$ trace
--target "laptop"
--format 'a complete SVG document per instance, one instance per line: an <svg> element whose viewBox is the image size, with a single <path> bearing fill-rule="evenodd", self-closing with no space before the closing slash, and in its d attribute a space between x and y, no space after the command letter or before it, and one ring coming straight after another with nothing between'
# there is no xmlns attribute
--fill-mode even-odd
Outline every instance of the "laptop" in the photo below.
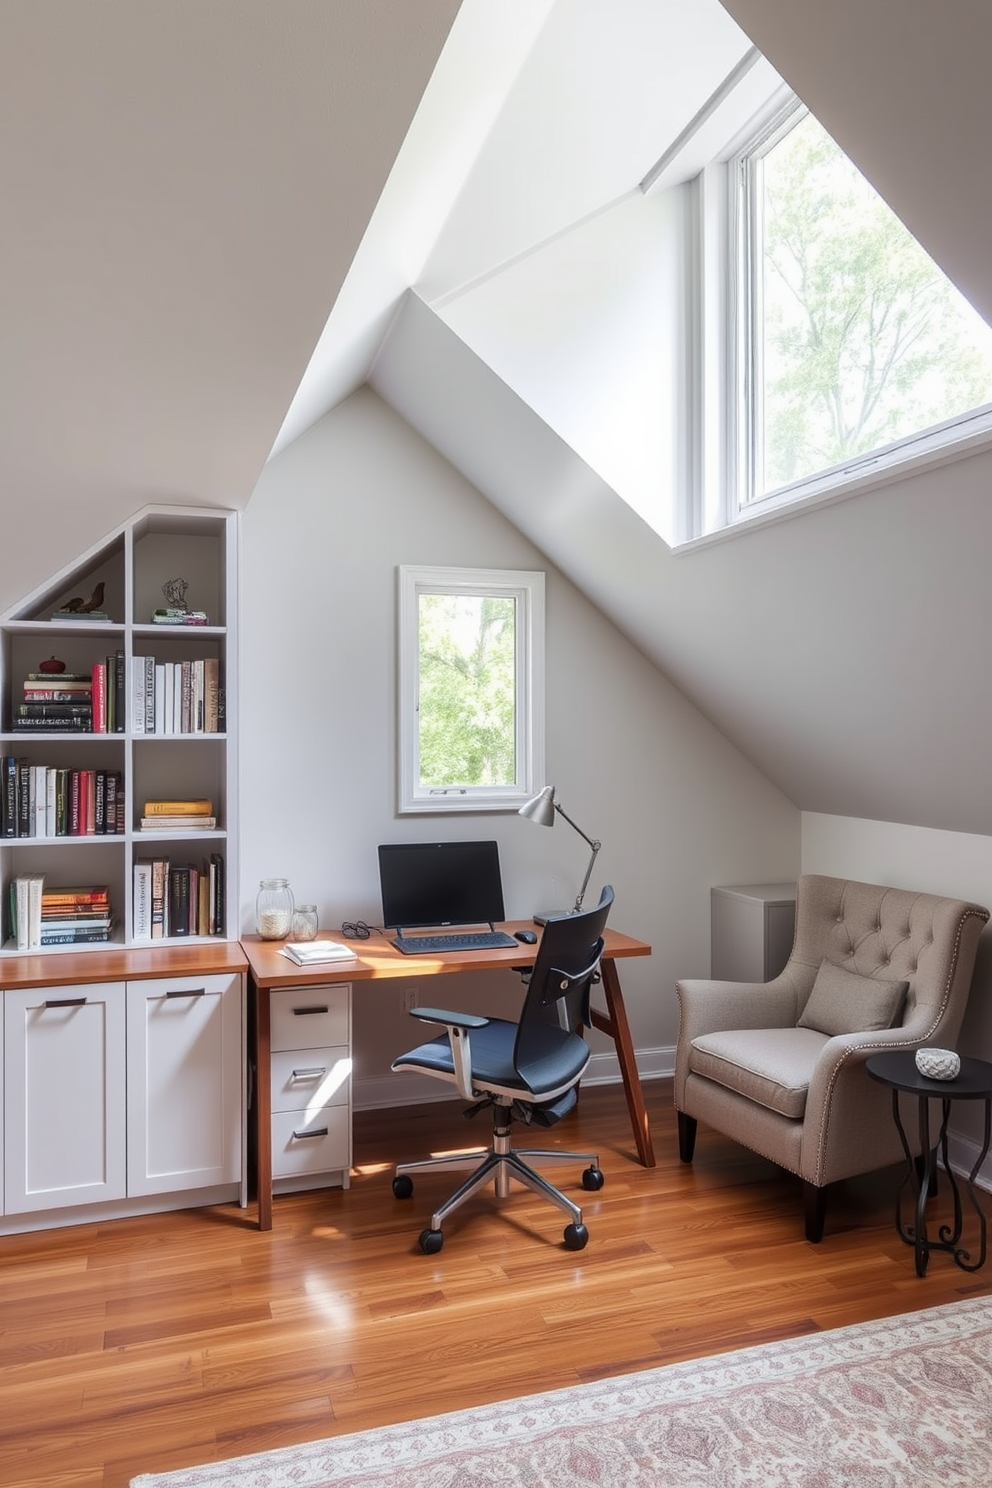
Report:
<svg viewBox="0 0 992 1488"><path fill-rule="evenodd" d="M404 842L378 846L378 855L384 926L399 931L394 943L407 954L442 949L474 949L517 944L511 936L494 930L494 923L504 919L504 903L497 841ZM405 931L488 925L489 931L438 936L406 936Z"/></svg>

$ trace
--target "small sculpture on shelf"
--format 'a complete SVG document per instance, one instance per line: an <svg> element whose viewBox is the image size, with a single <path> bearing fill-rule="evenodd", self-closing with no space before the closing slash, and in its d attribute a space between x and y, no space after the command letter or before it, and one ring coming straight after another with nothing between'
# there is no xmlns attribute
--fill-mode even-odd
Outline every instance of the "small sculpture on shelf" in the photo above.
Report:
<svg viewBox="0 0 992 1488"><path fill-rule="evenodd" d="M167 601L167 607L155 609L151 617L153 623L167 625L204 625L208 623L207 613L201 609L193 610L187 605L185 597L189 586L186 578L179 576L169 580L161 587Z"/></svg>
<svg viewBox="0 0 992 1488"><path fill-rule="evenodd" d="M91 593L86 597L78 595L68 599L52 613L52 620L56 621L68 619L84 619L88 621L109 621L109 614L101 608L104 599L105 587L103 580L97 582Z"/></svg>

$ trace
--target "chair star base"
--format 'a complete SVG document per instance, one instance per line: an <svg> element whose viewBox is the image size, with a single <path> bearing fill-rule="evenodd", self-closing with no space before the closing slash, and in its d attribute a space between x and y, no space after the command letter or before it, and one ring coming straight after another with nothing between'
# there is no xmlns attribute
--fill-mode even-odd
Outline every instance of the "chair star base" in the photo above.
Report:
<svg viewBox="0 0 992 1488"><path fill-rule="evenodd" d="M567 1249L582 1249L588 1240L580 1207L530 1166L530 1162L586 1164L582 1177L583 1189L596 1192L604 1185L597 1154L538 1148L514 1149L511 1144L510 1112L503 1103L493 1103L493 1139L491 1148L398 1164L395 1169L393 1192L397 1198L410 1198L413 1192L412 1174L467 1171L471 1174L460 1186L432 1215L430 1228L422 1232L419 1242L424 1253L436 1253L443 1245L442 1226L446 1218L489 1182L493 1183L496 1198L503 1199L509 1196L512 1179L558 1207L570 1217L563 1237Z"/></svg>

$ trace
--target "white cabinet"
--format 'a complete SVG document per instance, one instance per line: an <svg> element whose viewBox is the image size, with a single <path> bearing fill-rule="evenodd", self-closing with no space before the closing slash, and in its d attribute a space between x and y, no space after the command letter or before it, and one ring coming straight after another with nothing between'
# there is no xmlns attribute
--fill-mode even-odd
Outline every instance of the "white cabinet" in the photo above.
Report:
<svg viewBox="0 0 992 1488"><path fill-rule="evenodd" d="M242 1168L242 1059L241 977L234 974L129 982L127 986L127 1189L129 1196L167 1193L240 1181Z"/></svg>
<svg viewBox="0 0 992 1488"><path fill-rule="evenodd" d="M711 975L712 979L761 983L771 980L783 969L791 952L794 935L796 886L793 882L749 885L723 886L711 888Z"/></svg>
<svg viewBox="0 0 992 1488"><path fill-rule="evenodd" d="M151 937L135 911L135 862L166 864L174 916L165 933L154 935L153 944L184 943L190 939L237 938L237 558L237 513L177 507L145 509L0 619L0 875L1 955L16 951L8 908L9 883L19 876L42 875L46 891L92 885L107 888L114 922L110 941L123 947ZM166 831L141 828L147 801L210 801L213 828L195 831L189 824ZM169 594L205 617L205 623L154 623L154 612L170 606ZM112 707L100 716L104 730L92 728L85 701L100 679ZM206 877L208 903L181 914L191 870ZM67 612L67 603L83 605L99 596L99 609ZM137 682L139 672L153 694L150 712ZM108 789L124 804L110 813L106 806ZM53 657L65 669L60 675L43 671ZM172 681L173 707L166 706L166 681ZM41 781L46 792L46 810L37 804ZM203 708L192 708L202 679ZM80 938L70 949L93 949Z"/></svg>
<svg viewBox="0 0 992 1488"><path fill-rule="evenodd" d="M4 993L4 1207L8 1215L121 1199L126 1193L125 1130L125 988L121 982L75 986L52 986L39 990L9 990Z"/></svg>
<svg viewBox="0 0 992 1488"><path fill-rule="evenodd" d="M275 989L271 994L272 1177L274 1191L349 1184L351 1163L351 987L347 983Z"/></svg>

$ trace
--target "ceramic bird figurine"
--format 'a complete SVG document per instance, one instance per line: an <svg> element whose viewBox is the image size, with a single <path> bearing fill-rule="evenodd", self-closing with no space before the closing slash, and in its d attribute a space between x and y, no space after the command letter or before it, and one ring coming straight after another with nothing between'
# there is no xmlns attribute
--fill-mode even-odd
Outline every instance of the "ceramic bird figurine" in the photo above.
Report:
<svg viewBox="0 0 992 1488"><path fill-rule="evenodd" d="M104 581L99 581L87 599L77 596L67 601L61 608L64 612L83 613L89 613L99 608L103 601L105 588Z"/></svg>

